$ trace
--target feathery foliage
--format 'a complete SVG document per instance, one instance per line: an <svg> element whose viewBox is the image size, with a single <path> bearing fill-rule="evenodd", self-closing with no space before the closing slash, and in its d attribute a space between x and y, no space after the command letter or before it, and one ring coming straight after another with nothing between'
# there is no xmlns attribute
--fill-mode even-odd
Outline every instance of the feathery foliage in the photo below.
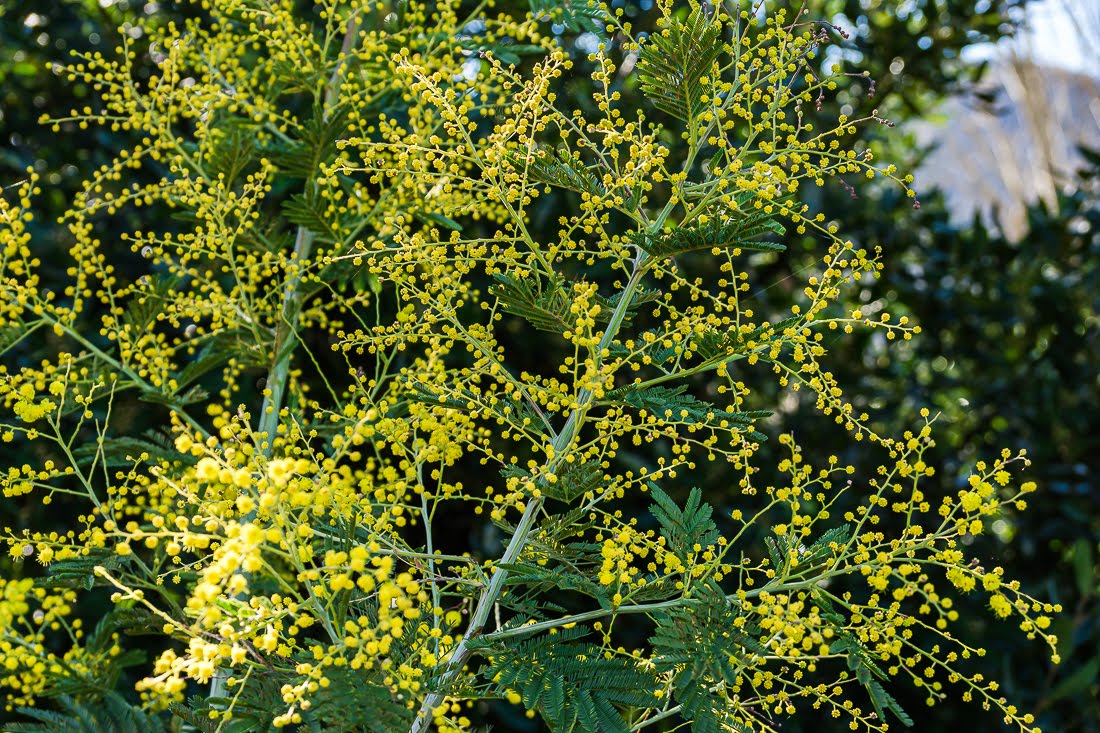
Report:
<svg viewBox="0 0 1100 733"><path fill-rule="evenodd" d="M18 711L35 722L22 722L9 724L4 728L11 733L122 733L163 733L168 730L159 718L133 706L117 693L109 692L100 699L81 701L62 695L57 700L58 707L57 711L23 707Z"/></svg>
<svg viewBox="0 0 1100 733"><path fill-rule="evenodd" d="M606 39L606 23L609 17L604 5L588 0L527 0L533 17L541 21L549 21L561 24L565 30L575 33L590 32Z"/></svg>
<svg viewBox="0 0 1100 733"><path fill-rule="evenodd" d="M692 9L685 19L679 15L669 18L657 32L650 36L642 51L638 66L639 84L649 100L660 110L687 123L693 134L697 127L702 111L711 105L712 89L704 80L714 72L714 67L723 49L721 26L716 23L714 12L704 8L702 4L692 3Z"/></svg>
<svg viewBox="0 0 1100 733"><path fill-rule="evenodd" d="M1035 727L985 678L968 677L953 593L985 592L992 612L1055 649L1050 605L1029 596L1000 569L970 563L968 539L1037 488L1012 474L1025 457L1005 450L950 496L926 497L932 417L896 437L877 434L828 369L832 332L862 328L905 341L920 332L908 319L844 308L842 294L879 274L882 252L858 247L798 197L800 188L851 175L883 179L907 192L910 179L843 145L850 127L879 121L875 113L819 130L800 113L840 77L812 63L831 39L823 27L781 11L658 2L661 32L643 43L629 23L600 3L533 4L537 17L514 18L450 0L431 3L325 0L310 14L293 2L200 2L202 21L159 26L140 42L127 34L116 55L81 55L57 72L99 93L98 103L46 124L117 128L141 133L114 161L93 173L60 220L70 242L63 289L46 288L32 245L38 172L0 198L0 324L7 349L0 370L0 440L17 445L0 480L5 499L59 506L48 524L0 528L14 572L0 580L0 692L32 724L194 727L204 731L300 729L458 733L474 728L489 700L519 705L557 731L637 731L665 721L700 731L777 729L783 716L833 714L869 732L906 717L886 688L908 679L936 705L951 684L1027 732ZM856 482L840 459L806 453L758 396L762 379L804 395L850 439L882 453L882 469ZM768 238L789 231L821 250L784 307L757 314L746 294L759 260L784 255ZM715 508L695 489L677 504L677 489L707 469L727 476L737 500ZM543 14L571 32L601 32L604 45L580 60L539 29ZM637 55L639 84L674 127L656 125L620 94ZM590 109L565 106L553 90L582 69L596 90ZM122 253L101 231L120 211L129 215ZM156 414L162 429L147 434L132 427L135 410ZM90 711L84 701L126 689L134 712L121 699ZM134 77L143 53L156 58L155 79ZM85 614L104 619L86 634Z"/></svg>
<svg viewBox="0 0 1100 733"><path fill-rule="evenodd" d="M786 249L784 245L762 241L752 241L752 238L766 233L783 234L785 230L783 226L770 217L753 212L747 215L738 213L728 222L715 217L705 223L679 227L671 231L654 234L644 230L634 235L635 243L654 258L667 258L693 251L730 249L735 256L744 251L761 251L780 252Z"/></svg>
<svg viewBox="0 0 1100 733"><path fill-rule="evenodd" d="M493 655L481 675L494 685L490 688L497 695L517 694L526 708L540 711L553 732L582 731L586 733L629 733L630 726L618 708L647 708L654 704L655 679L640 669L636 660L629 656L608 655L600 645L576 641L586 632L570 628L554 634L523 641Z"/></svg>

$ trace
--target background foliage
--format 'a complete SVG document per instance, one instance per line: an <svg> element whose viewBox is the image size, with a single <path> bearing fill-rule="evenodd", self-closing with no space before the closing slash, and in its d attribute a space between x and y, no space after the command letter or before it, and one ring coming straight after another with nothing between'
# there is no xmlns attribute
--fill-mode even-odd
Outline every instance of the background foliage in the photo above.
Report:
<svg viewBox="0 0 1100 733"><path fill-rule="evenodd" d="M1019 645L1011 625L970 630L986 640L988 675L1004 680L1006 696L1039 713L1039 724L1048 731L1100 731L1100 614L1097 609L1100 500L1097 490L1100 383L1100 156L1090 155L1076 190L1064 193L1057 208L1037 204L1029 213L1030 233L1020 242L1009 242L979 222L955 225L940 195L922 190L919 212L894 189L862 190L858 199L840 186L825 191L814 207L834 214L842 230L861 244L883 244L886 260L884 280L858 296L865 311L888 299L894 312L913 315L925 334L889 356L875 334L842 339L832 346L837 376L850 395L864 401L883 432L891 433L890 415L909 419L922 404L939 410L940 492L955 491L959 466L1002 445L1027 448L1034 463L1028 475L1043 490L1026 513L997 525L979 550L992 561L1012 568L1030 593L1061 603L1068 611L1058 620L1064 664L1052 668L1038 645ZM51 172L36 240L44 262L65 248L60 233L47 228L82 178L127 142L107 134L66 130L59 136L36 123L42 112L58 115L82 103L89 90L67 84L45 68L46 61L64 61L69 49L107 49L119 42L119 26L140 44L140 26L184 13L171 3L28 0L4 4L0 21L0 184L19 181L28 165ZM874 93L880 111L896 123L924 117L943 96L968 89L982 70L959 59L965 46L1009 34L1026 0L916 0L901 6L890 0L812 0L809 9L854 31L839 54L852 70L869 70L869 78L856 77L835 103ZM922 712L920 700L903 700L918 728L983 729L979 709L959 704ZM781 420L802 435L825 435L813 445L824 453L845 451L842 460L859 465L865 458L848 446L832 445L812 409L795 401L782 406ZM752 294L763 304L785 302L787 276L800 267L801 241L788 241L792 256L771 264L770 288ZM896 132L884 137L862 127L868 145L889 146L888 158L902 163L920 158ZM548 20L567 47L583 49L593 41L582 18L571 22ZM0 509L18 524L41 526L41 506L7 498ZM563 81L560 93L582 108L592 95L582 62L575 74ZM534 723L504 706L488 715L503 730L534 730ZM717 506L729 489L719 475L692 479ZM649 22L648 1L616 2L642 29ZM472 549L492 551L499 538L461 526ZM544 197L538 203L547 217L570 205L567 200ZM131 404L132 420L152 424L164 416ZM121 245L116 266L124 270L134 256ZM34 572L5 559L4 575ZM623 96L638 93L635 79L621 78ZM557 3L539 1L537 10L553 10Z"/></svg>

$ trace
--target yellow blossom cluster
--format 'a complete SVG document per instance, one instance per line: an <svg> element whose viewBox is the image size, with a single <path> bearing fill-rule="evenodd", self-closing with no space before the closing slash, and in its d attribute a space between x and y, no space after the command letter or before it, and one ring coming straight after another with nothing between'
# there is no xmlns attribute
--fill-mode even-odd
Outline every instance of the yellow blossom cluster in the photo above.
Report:
<svg viewBox="0 0 1100 733"><path fill-rule="evenodd" d="M50 332L41 360L0 363L0 439L28 448L0 474L4 499L64 504L63 527L2 529L16 577L0 580L0 683L11 709L117 677L125 656L120 630L157 634L156 657L140 662L131 700L163 717L201 686L193 715L262 728L356 726L366 709L376 730L470 731L477 701L517 703L561 730L594 729L601 715L639 730L677 714L736 729L777 730L771 718L825 708L857 729L884 731L904 714L883 687L890 677L908 681L937 704L952 685L1030 733L1034 721L998 694L996 683L966 672L962 661L985 652L962 639L954 593L987 593L991 612L1056 650L1050 626L1057 607L1034 599L1001 569L971 562L965 546L1000 512L1022 510L1035 484L1016 482L1012 452L977 468L956 496L926 496L933 419L899 438L876 434L827 368L829 332L871 329L903 341L920 332L907 318L842 308L845 290L881 272L881 249L845 240L828 218L800 201L801 188L857 174L909 189L910 178L845 143L859 125L882 122L875 112L816 130L807 111L843 77L817 71L828 29L781 10L657 2L658 30L646 39L605 4L589 4L596 50L577 57L540 32L540 18L495 15L491 4L319 0L305 16L293 0L200 2L196 19L159 28L147 47L127 37L115 55L86 54L56 71L99 92L100 103L46 123L109 128L136 140L88 180L61 222L71 243L62 292L42 289L27 230L37 184L33 173L0 208L0 326L23 338ZM763 480L760 445L774 428L752 387L762 378L811 395L819 410L885 457L878 475L860 479L835 456L816 462L789 433L778 436L777 480ZM816 265L804 270L783 313L755 312L752 270L778 257L786 235L820 243ZM117 212L142 208L149 216L122 240L143 269L118 268L105 237ZM697 489L683 497L675 489L713 463L723 472L733 505L714 508ZM74 609L106 588L114 608L87 639ZM574 110L557 97L568 74L587 73L593 104ZM650 644L621 629L641 616L656 629ZM157 66L151 79L134 73L143 53Z"/></svg>

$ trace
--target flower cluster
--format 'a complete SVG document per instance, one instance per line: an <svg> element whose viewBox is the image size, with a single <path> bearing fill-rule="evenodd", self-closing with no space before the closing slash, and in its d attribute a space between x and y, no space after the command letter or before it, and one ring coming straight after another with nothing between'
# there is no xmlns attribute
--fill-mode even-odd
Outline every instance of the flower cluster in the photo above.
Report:
<svg viewBox="0 0 1100 733"><path fill-rule="evenodd" d="M999 512L1021 510L1034 486L1013 477L1022 453L981 465L954 497L925 496L932 419L901 437L877 435L828 370L828 332L874 329L894 340L920 333L907 318L843 308L844 291L881 271L880 250L845 240L827 217L801 201L802 188L857 175L909 189L910 179L844 142L860 125L884 122L874 113L816 130L808 111L844 77L819 68L830 27L757 4L749 11L659 1L657 31L646 38L604 5L558 9L601 41L582 59L540 33L539 18L459 14L463 4L325 0L305 19L291 0L204 3L201 18L159 29L146 47L127 40L116 57L84 56L57 71L100 92L102 103L49 124L105 127L133 135L136 143L94 174L62 220L72 244L63 294L42 289L27 229L36 186L33 174L0 209L0 327L24 340L42 328L53 334L42 361L0 364L0 438L29 448L0 478L5 498L76 506L65 527L3 530L18 577L0 582L0 651L9 708L116 684L122 665L139 666L131 700L153 715L179 714L199 686L189 716L257 728L370 724L374 730L469 731L475 701L500 699L542 716L554 730L639 730L675 716L732 729L777 730L773 717L824 708L856 729L883 730L906 714L885 688L890 678L908 680L936 705L953 686L1027 732L1034 721L997 694L996 683L967 673L962 661L985 652L963 639L953 595L986 592L992 614L1051 646L1051 607L1030 596L1002 570L970 561L966 546ZM764 480L762 443L773 427L754 387L762 378L811 395L821 411L885 458L879 475L859 479L834 456L816 466L790 434L779 435L778 481ZM754 267L780 256L786 236L819 243L819 255L782 313L757 313L750 297ZM105 233L119 210L147 209L147 227L123 237L141 273L114 266ZM696 489L678 502L676 488L710 464L720 464L731 490L717 509ZM558 98L563 79L584 69L595 93L589 106L572 110ZM76 610L102 589L115 607L86 639ZM157 634L152 659L128 656L117 630ZM141 83L133 68L146 53L158 72ZM140 401L164 418L143 434ZM647 644L631 622L642 617L656 631ZM464 526L476 526L488 541L463 539Z"/></svg>

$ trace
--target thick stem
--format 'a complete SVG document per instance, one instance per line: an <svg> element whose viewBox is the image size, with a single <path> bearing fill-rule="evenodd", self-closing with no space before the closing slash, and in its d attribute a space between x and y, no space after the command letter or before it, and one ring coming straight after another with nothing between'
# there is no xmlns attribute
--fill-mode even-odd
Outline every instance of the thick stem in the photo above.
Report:
<svg viewBox="0 0 1100 733"><path fill-rule="evenodd" d="M285 286L279 324L276 328L273 361L266 383L265 395L260 415L258 431L262 442L266 434L266 445L260 444L264 457L270 458L278 424L278 417L283 405L292 354L295 350L295 343L303 296L301 290L302 270L311 253L315 234L305 226L299 226L296 233L293 261L296 267L290 274ZM326 87L321 116L327 121L333 106L338 99L347 57L353 47L358 34L358 18L349 21L335 69ZM316 194L317 184L315 180L307 183Z"/></svg>
<svg viewBox="0 0 1100 733"><path fill-rule="evenodd" d="M508 571L500 566L516 562L527 544L538 514L545 499L540 495L530 500L500 560L494 569L487 585L480 596L465 634L454 650L438 685L439 690L426 696L408 733L425 733L432 721L432 711L444 701L446 689L460 673L470 655L469 641L480 635L508 577ZM553 443L554 455L545 468L551 473L557 467L579 433L585 414L592 404L593 392L584 388L579 394L577 404ZM623 321L644 273L647 256L639 251L629 280L597 348L596 359L613 341Z"/></svg>
<svg viewBox="0 0 1100 733"><path fill-rule="evenodd" d="M314 233L304 226L299 226L296 233L291 272L285 284L273 352L273 360L265 383L266 387L257 429L260 451L265 459L271 458L279 423L279 417L285 397L292 356L296 349L298 323L303 302L302 283L303 270L312 252ZM347 58L358 36L359 24L357 17L349 21L335 69L325 89L322 111L323 118L327 119L338 98ZM211 681L210 696L220 698L226 695L229 669L219 668ZM256 513L254 509L242 519L247 522L255 518ZM316 189L316 180L306 184Z"/></svg>
<svg viewBox="0 0 1100 733"><path fill-rule="evenodd" d="M311 253L314 233L301 225L297 230L293 260L295 268L286 283L280 317L280 321L277 325L272 366L269 371L258 427L261 452L266 459L271 457L279 422L279 414L283 405L291 361L297 337L297 325L302 303L301 290L301 269Z"/></svg>

